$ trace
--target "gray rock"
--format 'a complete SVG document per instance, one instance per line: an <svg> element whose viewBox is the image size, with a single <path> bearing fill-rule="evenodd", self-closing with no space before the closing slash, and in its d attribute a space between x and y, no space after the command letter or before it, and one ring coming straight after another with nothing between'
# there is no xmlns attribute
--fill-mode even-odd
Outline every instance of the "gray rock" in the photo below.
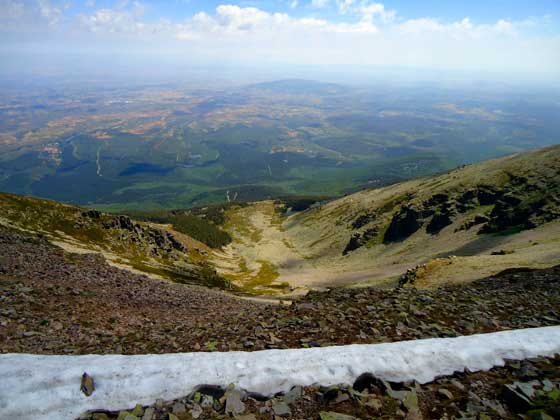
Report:
<svg viewBox="0 0 560 420"><path fill-rule="evenodd" d="M179 402L177 402L173 405L172 410L172 411L174 414L178 414L186 412L186 408L184 404Z"/></svg>
<svg viewBox="0 0 560 420"><path fill-rule="evenodd" d="M288 405L284 402L277 402L272 405L272 409L275 415L275 416L284 417L288 417L291 415L291 411Z"/></svg>
<svg viewBox="0 0 560 420"><path fill-rule="evenodd" d="M554 389L554 385L550 380L546 379L544 379L543 381L542 379L543 389L544 391L549 392L553 390Z"/></svg>
<svg viewBox="0 0 560 420"><path fill-rule="evenodd" d="M193 418L196 419L197 419L202 415L203 411L202 407L200 405L196 404L195 403L190 413Z"/></svg>
<svg viewBox="0 0 560 420"><path fill-rule="evenodd" d="M450 382L455 388L461 391L463 391L465 390L465 386L462 383L455 379L452 379Z"/></svg>
<svg viewBox="0 0 560 420"><path fill-rule="evenodd" d="M502 418L506 418L507 417L507 413L504 407L497 401L493 400L483 399L482 402L484 407L485 407L489 409L493 412L497 414Z"/></svg>
<svg viewBox="0 0 560 420"><path fill-rule="evenodd" d="M537 381L531 381L529 382L515 382L514 385L521 392L528 398L533 398L535 394L535 386L539 386L541 382Z"/></svg>
<svg viewBox="0 0 560 420"><path fill-rule="evenodd" d="M142 420L153 420L155 413L155 412L154 408L150 407L144 411L143 417L142 415Z"/></svg>
<svg viewBox="0 0 560 420"><path fill-rule="evenodd" d="M405 420L422 420L422 415L418 403L418 396L415 389L407 393L403 401L404 406L407 408L408 413Z"/></svg>
<svg viewBox="0 0 560 420"><path fill-rule="evenodd" d="M289 392L285 394L284 399L284 401L288 404L292 404L294 403L302 397L303 393L303 388L300 386L294 386Z"/></svg>
<svg viewBox="0 0 560 420"><path fill-rule="evenodd" d="M242 402L243 394L241 391L236 389L231 385L226 391L225 396L226 400L226 404L225 409L226 414L236 415L241 414L245 411L245 404Z"/></svg>
<svg viewBox="0 0 560 420"><path fill-rule="evenodd" d="M533 407L533 404L522 392L518 391L517 385L505 385L503 395L504 400L508 405L511 408L515 411L520 413L525 412L529 410Z"/></svg>
<svg viewBox="0 0 560 420"><path fill-rule="evenodd" d="M339 392L339 393L336 398L335 397L334 403L337 404L350 400L350 397L347 393L343 392Z"/></svg>

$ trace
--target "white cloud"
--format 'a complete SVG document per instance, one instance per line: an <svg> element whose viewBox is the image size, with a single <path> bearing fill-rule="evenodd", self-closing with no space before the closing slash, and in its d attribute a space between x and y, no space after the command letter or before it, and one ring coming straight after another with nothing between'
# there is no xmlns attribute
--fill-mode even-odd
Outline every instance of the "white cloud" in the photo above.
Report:
<svg viewBox="0 0 560 420"><path fill-rule="evenodd" d="M454 22L444 22L430 17L406 20L398 17L395 11L386 9L382 3L355 0L344 2L346 20L339 22L318 18L297 18L286 14L270 13L254 8L245 8L231 5L218 7L213 14L201 13L179 26L176 33L176 38L191 41L188 45L207 46L207 54L215 54L216 60L225 54L233 54L243 61L265 59L296 64L331 64L427 67L444 69L449 68L468 70L511 71L560 70L560 59L554 49L560 46L559 38L551 38L545 42L522 32L530 23L523 21L518 22L502 19L492 23L476 23L467 17Z"/></svg>
<svg viewBox="0 0 560 420"><path fill-rule="evenodd" d="M312 0L311 2L311 6L317 8L323 8L330 4L330 0Z"/></svg>
<svg viewBox="0 0 560 420"><path fill-rule="evenodd" d="M355 2L354 0L337 0L338 6L341 13L345 13L349 12L352 8Z"/></svg>
<svg viewBox="0 0 560 420"><path fill-rule="evenodd" d="M366 19L372 20L377 17L379 17L383 23L388 23L394 21L397 13L393 10L387 10L383 4L379 3L363 3L358 9L359 13L363 15Z"/></svg>
<svg viewBox="0 0 560 420"><path fill-rule="evenodd" d="M43 32L53 39L58 35L62 50L70 34L76 43L87 42L99 49L115 49L121 41L142 51L148 43L154 51L165 50L171 54L216 62L225 59L238 60L246 63L264 60L287 64L381 65L439 68L537 71L560 72L560 36L535 35L542 28L550 28L550 18L529 18L518 21L502 19L489 23L479 23L467 17L456 21L442 21L429 16L408 20L378 2L370 0L313 0L305 3L316 8L329 7L331 12L340 12L338 18L322 18L318 10L313 10L311 15L302 17L291 14L269 12L256 7L244 7L233 4L221 4L212 11L199 12L180 22L167 20L150 21L147 6L138 1L122 0L111 8L93 8L71 19L59 2L39 0L35 3L28 3L21 0L0 0L0 32L26 33L28 37L36 36L40 43ZM300 0L287 0L282 3L287 5Z"/></svg>
<svg viewBox="0 0 560 420"><path fill-rule="evenodd" d="M91 32L101 33L124 34L129 34L156 33L165 28L169 22L162 21L155 23L147 23L142 20L144 16L146 8L143 3L136 1L121 0L112 8L101 8L96 10L90 14L82 14L78 15L78 23L84 28Z"/></svg>
<svg viewBox="0 0 560 420"><path fill-rule="evenodd" d="M299 3L298 4L298 0L293 0L290 4L290 8L294 9L297 8Z"/></svg>
<svg viewBox="0 0 560 420"><path fill-rule="evenodd" d="M367 18L354 23L335 23L315 18L293 18L283 13L269 13L253 7L241 7L233 5L221 5L216 8L216 12L213 16L203 12L197 14L184 24L180 25L176 35L178 39L191 40L202 40L211 38L247 35L254 34L260 37L271 36L277 37L277 41L285 37L293 39L300 35L304 37L321 33L374 33L378 31L377 27Z"/></svg>
<svg viewBox="0 0 560 420"><path fill-rule="evenodd" d="M468 38L475 39L485 39L483 38L494 39L500 36L507 36L514 37L518 35L518 30L524 26L523 22L516 23L506 20L499 20L492 24L473 24L469 18L465 18L459 21L448 23L443 23L435 19L426 18L408 20L398 24L394 27L404 35L413 35L430 36L438 34L451 37L455 39L464 39Z"/></svg>
<svg viewBox="0 0 560 420"><path fill-rule="evenodd" d="M38 0L39 9L41 14L48 22L49 26L54 26L58 24L60 20L63 10L60 8L52 5L49 0Z"/></svg>

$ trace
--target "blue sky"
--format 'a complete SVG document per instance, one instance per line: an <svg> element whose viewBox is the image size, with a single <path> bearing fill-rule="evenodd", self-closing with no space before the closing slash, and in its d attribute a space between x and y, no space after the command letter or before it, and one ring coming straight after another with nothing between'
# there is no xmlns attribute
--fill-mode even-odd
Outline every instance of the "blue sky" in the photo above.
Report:
<svg viewBox="0 0 560 420"><path fill-rule="evenodd" d="M468 17L481 23L489 23L500 19L521 20L531 17L544 16L558 19L560 12L560 2L556 0L540 0L536 1L522 0L471 0L467 1L449 0L393 0L382 2L386 8L397 10L402 17L408 19L420 18L428 16L434 18L451 21L458 20ZM153 20L164 18L174 21L181 21L200 11L210 13L222 4L235 4L245 7L255 7L270 12L284 12L299 16L313 15L314 16L343 18L337 11L336 1L332 1L324 7L314 7L311 0L297 0L297 6L293 7L293 2L289 0L246 0L242 1L198 0L178 0L158 1L149 0L141 2L147 6L148 12L146 17ZM80 13L87 12L93 8L114 8L118 1L111 0L95 0L93 7L86 5L88 1L82 1L66 2L73 6L68 9L68 13Z"/></svg>
<svg viewBox="0 0 560 420"><path fill-rule="evenodd" d="M474 72L486 71L513 77L517 74L554 78L560 73L560 0L477 0L463 1L441 0L389 0L381 2L373 0L214 0L210 1L192 0L0 0L0 52L5 56L34 56L38 54L95 56L99 64L117 55L134 57L134 62L152 63L160 57L166 56L166 62L188 62L193 65L242 63L250 65L291 66L295 65L396 67Z"/></svg>

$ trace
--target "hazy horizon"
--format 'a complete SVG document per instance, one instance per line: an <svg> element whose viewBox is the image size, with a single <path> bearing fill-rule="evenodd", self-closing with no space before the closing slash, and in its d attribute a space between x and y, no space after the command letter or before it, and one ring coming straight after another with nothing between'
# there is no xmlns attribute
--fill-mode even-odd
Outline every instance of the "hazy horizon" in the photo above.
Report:
<svg viewBox="0 0 560 420"><path fill-rule="evenodd" d="M67 81L92 79L161 82L192 81L241 84L248 82L290 78L303 78L362 84L385 80L398 82L427 81L463 82L468 81L496 81L515 84L558 84L557 76L560 72L560 5L555 1L473 2L451 6L432 1L422 3L399 1L376 2L368 0L308 0L220 2L170 1L36 1L2 0L0 4L0 74L4 80L26 81L57 77Z"/></svg>

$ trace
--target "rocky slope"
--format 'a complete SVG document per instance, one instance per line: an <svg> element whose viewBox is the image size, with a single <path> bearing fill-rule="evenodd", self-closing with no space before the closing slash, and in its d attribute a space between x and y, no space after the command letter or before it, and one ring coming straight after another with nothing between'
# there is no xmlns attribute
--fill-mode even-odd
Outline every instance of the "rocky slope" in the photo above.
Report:
<svg viewBox="0 0 560 420"><path fill-rule="evenodd" d="M162 281L109 266L101 255L68 253L37 236L0 227L0 352L28 352L48 354L125 353L156 353L185 351L252 350L398 341L419 338L444 337L517 328L556 325L560 322L560 267L542 270L513 270L466 285L442 287L436 290L398 289L335 289L328 292L313 292L288 306L270 305L244 300L205 288ZM233 418L251 420L286 418L300 419L349 420L361 418L397 419L518 419L557 419L560 400L560 359L556 357L511 362L486 372L460 372L423 385L412 383L388 383L365 375L353 385L296 387L286 394L264 397L255 390L202 386L194 393L173 401L155 401L153 406L134 406L117 413L100 409L81 417L94 420L113 419L218 419Z"/></svg>
<svg viewBox="0 0 560 420"><path fill-rule="evenodd" d="M168 230L153 224L138 222L125 215L114 215L77 207L56 202L4 193L0 193L0 225L16 228L25 231L37 233L70 251L79 252L95 252L104 254L109 261L116 265L185 283L195 283L211 286L229 287L229 283L217 275L208 265L204 264L201 254L206 247L191 238L185 239L186 235L172 233Z"/></svg>
<svg viewBox="0 0 560 420"><path fill-rule="evenodd" d="M357 343L373 343L436 337L447 337L516 328L556 325L560 322L560 267L542 270L514 270L466 285L419 291L413 288L389 289L335 289L328 292L313 292L290 305L267 305L244 300L204 288L161 281L109 266L100 255L79 255L68 253L42 239L1 228L0 233L0 351L52 354L123 353L130 354L199 351L258 350L268 348L292 348Z"/></svg>

